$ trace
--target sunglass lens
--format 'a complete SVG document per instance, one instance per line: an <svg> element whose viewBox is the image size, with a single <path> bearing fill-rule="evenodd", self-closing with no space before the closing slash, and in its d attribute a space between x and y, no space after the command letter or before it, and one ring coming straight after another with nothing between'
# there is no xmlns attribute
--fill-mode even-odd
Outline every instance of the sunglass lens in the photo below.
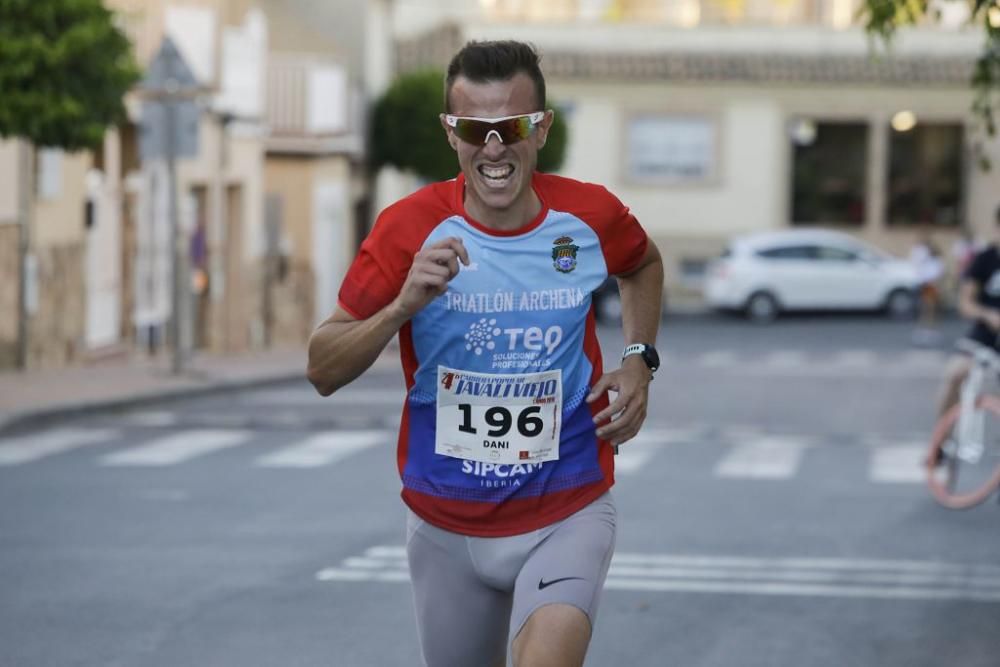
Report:
<svg viewBox="0 0 1000 667"><path fill-rule="evenodd" d="M454 127L454 132L461 140L477 145L486 143L491 133L495 132L504 144L512 144L527 138L532 134L535 126L532 124L529 116L521 116L493 123L485 121L458 118Z"/></svg>
<svg viewBox="0 0 1000 667"><path fill-rule="evenodd" d="M459 118L456 122L454 129L454 133L461 139L469 143L476 144L484 143L487 134L492 127L491 124L481 121Z"/></svg>
<svg viewBox="0 0 1000 667"><path fill-rule="evenodd" d="M529 116L520 116L500 123L504 126L500 131L505 143L513 143L527 138L531 134L534 127L531 123Z"/></svg>

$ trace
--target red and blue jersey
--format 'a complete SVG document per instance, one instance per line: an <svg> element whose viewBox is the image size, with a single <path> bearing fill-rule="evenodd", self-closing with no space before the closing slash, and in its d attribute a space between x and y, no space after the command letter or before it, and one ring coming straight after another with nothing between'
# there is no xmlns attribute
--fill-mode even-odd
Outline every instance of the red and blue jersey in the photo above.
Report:
<svg viewBox="0 0 1000 667"><path fill-rule="evenodd" d="M466 214L463 203L464 177L427 186L383 211L345 277L339 295L340 306L357 319L366 319L390 304L400 292L415 255L423 248L449 237L461 238L471 261L450 281L447 293L435 299L401 328L398 339L407 392L398 441L397 462L403 485L402 499L418 516L443 529L474 536L505 536L531 531L567 517L604 493L613 483L613 451L608 443L596 437L592 416L608 405L607 395L588 405L584 399L603 372L590 295L609 276L633 271L646 251L647 235L627 207L603 187L536 172L531 183L543 206L535 219L517 230L500 231L487 228ZM494 464L435 454L436 401L440 366L478 373L513 374L560 370L562 387L562 417L558 460L541 463Z"/></svg>

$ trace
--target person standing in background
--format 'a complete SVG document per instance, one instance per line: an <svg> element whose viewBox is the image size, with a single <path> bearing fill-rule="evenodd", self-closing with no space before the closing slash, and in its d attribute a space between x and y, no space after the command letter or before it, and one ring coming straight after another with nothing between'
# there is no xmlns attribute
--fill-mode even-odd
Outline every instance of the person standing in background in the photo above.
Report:
<svg viewBox="0 0 1000 667"><path fill-rule="evenodd" d="M910 260L917 272L919 295L919 319L917 328L912 336L916 344L934 344L941 336L937 330L937 320L940 303L940 283L944 273L944 266L940 252L927 233L926 233L910 252Z"/></svg>

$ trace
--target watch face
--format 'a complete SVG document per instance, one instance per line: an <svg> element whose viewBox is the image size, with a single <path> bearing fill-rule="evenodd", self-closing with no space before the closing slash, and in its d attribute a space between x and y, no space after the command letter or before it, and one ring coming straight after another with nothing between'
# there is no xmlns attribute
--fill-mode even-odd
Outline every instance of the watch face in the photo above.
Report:
<svg viewBox="0 0 1000 667"><path fill-rule="evenodd" d="M654 347L650 345L647 345L642 354L643 359L649 368L654 371L658 369L660 362L658 353Z"/></svg>

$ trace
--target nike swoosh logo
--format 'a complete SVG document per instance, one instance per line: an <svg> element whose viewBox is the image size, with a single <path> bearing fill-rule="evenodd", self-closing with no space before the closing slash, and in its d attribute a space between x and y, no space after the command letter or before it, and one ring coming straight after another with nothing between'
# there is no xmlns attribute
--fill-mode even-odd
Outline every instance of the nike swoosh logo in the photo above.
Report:
<svg viewBox="0 0 1000 667"><path fill-rule="evenodd" d="M538 586L538 590L542 590L554 584L570 580L585 580L581 577L563 577L546 582L542 579L539 580Z"/></svg>

